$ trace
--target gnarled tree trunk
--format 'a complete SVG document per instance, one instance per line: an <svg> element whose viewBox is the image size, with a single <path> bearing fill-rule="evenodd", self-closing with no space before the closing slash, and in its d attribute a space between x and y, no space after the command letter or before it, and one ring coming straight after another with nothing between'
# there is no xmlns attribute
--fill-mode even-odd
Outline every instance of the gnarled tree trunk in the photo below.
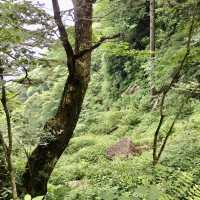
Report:
<svg viewBox="0 0 200 200"><path fill-rule="evenodd" d="M32 195L33 196L45 195L47 191L47 184L51 174L58 160L67 146L72 136L78 120L84 98L90 78L91 51L87 51L82 56L77 56L82 50L91 48L92 36L92 0L73 0L75 15L75 52L72 48L68 40L68 36L61 19L60 12L57 0L52 0L54 11L54 17L59 29L61 41L66 52L68 64L69 74L65 84L63 93L57 113L54 118L48 121L45 127L47 131L53 134L54 138L45 143L40 143L32 153L28 160L25 171L23 175L23 183L22 187L23 191Z"/></svg>

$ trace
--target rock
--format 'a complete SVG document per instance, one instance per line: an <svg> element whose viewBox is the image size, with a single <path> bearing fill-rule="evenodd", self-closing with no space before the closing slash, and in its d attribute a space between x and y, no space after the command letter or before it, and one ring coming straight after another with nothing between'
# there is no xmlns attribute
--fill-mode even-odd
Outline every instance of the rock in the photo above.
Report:
<svg viewBox="0 0 200 200"><path fill-rule="evenodd" d="M110 159L112 159L116 157L124 157L126 158L132 155L139 155L141 154L141 150L135 145L133 143L131 139L127 138L124 138L122 139L117 143L108 148L106 152L106 156Z"/></svg>

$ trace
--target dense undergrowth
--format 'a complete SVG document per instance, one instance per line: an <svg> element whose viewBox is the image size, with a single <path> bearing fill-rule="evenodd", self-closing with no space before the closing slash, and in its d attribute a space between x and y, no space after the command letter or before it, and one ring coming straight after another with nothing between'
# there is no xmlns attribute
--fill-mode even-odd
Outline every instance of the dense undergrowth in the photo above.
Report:
<svg viewBox="0 0 200 200"><path fill-rule="evenodd" d="M101 112L93 111L94 115L90 115L86 118L82 119L76 133L67 150L59 162L53 174L49 184L49 188L48 199L85 199L120 200L145 199L150 199L154 200L159 199L200 199L200 189L199 174L200 168L199 125L199 121L200 117L198 109L194 111L189 116L185 116L177 122L170 140L159 164L154 168L152 165L152 150L145 150L142 155L125 159L114 159L113 161L106 158L106 148L118 141L121 138L126 137L131 138L135 144L143 144L151 146L155 128L158 122L156 114L139 111L134 111L134 106L128 110L124 109L119 109L117 106L108 111ZM118 129L109 134L108 131L114 126L118 126ZM197 108L199 104L194 106ZM88 127L87 123L91 124Z"/></svg>

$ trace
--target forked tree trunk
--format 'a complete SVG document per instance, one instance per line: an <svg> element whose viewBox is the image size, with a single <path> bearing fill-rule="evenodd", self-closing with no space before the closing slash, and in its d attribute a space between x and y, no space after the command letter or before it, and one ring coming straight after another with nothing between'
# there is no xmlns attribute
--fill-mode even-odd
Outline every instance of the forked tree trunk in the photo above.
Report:
<svg viewBox="0 0 200 200"><path fill-rule="evenodd" d="M45 143L40 142L30 156L26 166L26 169L23 175L23 183L22 187L23 191L32 195L33 196L45 195L47 191L47 184L51 174L58 160L67 146L72 136L78 120L84 98L90 78L91 51L89 51L81 57L75 57L75 55L80 53L80 51L91 47L92 37L92 0L73 0L75 12L75 54L71 48L68 42L67 34L63 28L61 20L56 17L59 13L58 1L52 0L54 7L54 16L60 32L62 42L68 57L68 63L69 75L65 84L63 93L59 108L55 117L47 122L46 127L47 130L54 135L54 138Z"/></svg>

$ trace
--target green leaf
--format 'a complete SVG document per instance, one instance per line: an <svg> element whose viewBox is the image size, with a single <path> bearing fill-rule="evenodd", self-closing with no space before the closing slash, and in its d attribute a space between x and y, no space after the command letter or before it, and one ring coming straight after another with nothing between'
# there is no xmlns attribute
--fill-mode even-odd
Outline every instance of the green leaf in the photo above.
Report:
<svg viewBox="0 0 200 200"><path fill-rule="evenodd" d="M27 194L26 196L25 194L24 200L41 200L45 197L44 196L40 196L33 198L32 199L31 195Z"/></svg>
<svg viewBox="0 0 200 200"><path fill-rule="evenodd" d="M32 200L31 196L28 194L26 196L25 194L24 200Z"/></svg>
<svg viewBox="0 0 200 200"><path fill-rule="evenodd" d="M40 196L33 198L33 200L41 200L45 197L43 196Z"/></svg>

